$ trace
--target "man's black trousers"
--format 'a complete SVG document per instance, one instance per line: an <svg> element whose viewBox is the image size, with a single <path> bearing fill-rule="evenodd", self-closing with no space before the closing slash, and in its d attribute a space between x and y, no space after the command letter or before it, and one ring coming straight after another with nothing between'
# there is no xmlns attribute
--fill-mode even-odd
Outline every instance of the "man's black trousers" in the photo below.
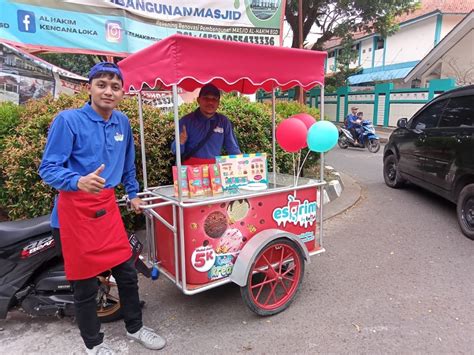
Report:
<svg viewBox="0 0 474 355"><path fill-rule="evenodd" d="M100 321L97 315L97 296L99 284L97 277L87 279L71 281L74 292L74 301L76 318L80 332L86 347L91 348L103 342L104 334L100 332ZM124 318L126 328L129 333L134 333L142 327L142 315L139 298L138 287L138 279L133 258L111 269L118 287L122 314ZM53 228L53 236L59 241L59 229Z"/></svg>

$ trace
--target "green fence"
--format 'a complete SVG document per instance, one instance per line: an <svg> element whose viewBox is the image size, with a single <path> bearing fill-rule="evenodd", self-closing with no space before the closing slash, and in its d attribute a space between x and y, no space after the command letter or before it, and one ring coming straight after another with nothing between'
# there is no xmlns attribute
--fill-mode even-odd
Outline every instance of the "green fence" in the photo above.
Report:
<svg viewBox="0 0 474 355"><path fill-rule="evenodd" d="M349 87L341 87L337 89L335 93L325 94L324 103L325 104L324 111L326 118L335 122L343 122L350 111L350 107L357 106L360 111L364 112L364 117L373 121L375 125L388 127L395 126L398 119L404 117L409 118L421 107L442 92L455 88L455 79L448 78L431 80L427 88L412 88L394 89L393 83L384 83L376 84L373 90L367 91L356 91ZM320 88L315 88L305 93L306 104L310 106L319 108L320 104ZM293 100L295 96L295 89L284 92L276 91L276 97L279 100ZM257 92L257 100L262 101L271 100L271 94L261 92Z"/></svg>

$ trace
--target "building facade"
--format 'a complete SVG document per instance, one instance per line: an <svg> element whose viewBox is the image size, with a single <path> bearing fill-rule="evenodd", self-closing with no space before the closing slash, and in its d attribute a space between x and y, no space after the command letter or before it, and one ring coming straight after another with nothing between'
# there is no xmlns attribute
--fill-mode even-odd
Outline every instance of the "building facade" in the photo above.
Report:
<svg viewBox="0 0 474 355"><path fill-rule="evenodd" d="M354 33L354 50L358 52L357 59L351 64L352 68L361 67L361 72L348 78L349 85L370 86L380 82L392 82L396 88L415 87L420 85L419 81L411 82L405 82L403 78L455 27L459 24L474 7L474 0L441 1L437 0L422 0L420 9L399 18L399 29L394 35L384 38L375 33ZM326 65L326 75L330 75L337 70L338 54L341 49L340 40L335 39L325 43L325 48L328 52L328 57Z"/></svg>

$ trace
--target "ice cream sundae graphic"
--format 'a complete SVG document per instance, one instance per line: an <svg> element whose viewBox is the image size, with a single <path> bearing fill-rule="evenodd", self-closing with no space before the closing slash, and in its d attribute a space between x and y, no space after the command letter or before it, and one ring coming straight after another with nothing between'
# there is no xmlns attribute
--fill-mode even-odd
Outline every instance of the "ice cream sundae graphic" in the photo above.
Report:
<svg viewBox="0 0 474 355"><path fill-rule="evenodd" d="M240 199L242 200L237 200L233 201L228 205L227 209L227 213L229 217L231 223L244 219L247 215L250 209L250 203L245 199Z"/></svg>
<svg viewBox="0 0 474 355"><path fill-rule="evenodd" d="M216 251L219 254L223 254L230 253L234 254L240 251L245 241L241 231L235 228L228 228L224 233L220 239L219 244Z"/></svg>
<svg viewBox="0 0 474 355"><path fill-rule="evenodd" d="M220 211L216 211L209 214L206 218L204 222L204 228L205 232L209 237L214 238L220 238L226 230L228 225L227 216Z"/></svg>
<svg viewBox="0 0 474 355"><path fill-rule="evenodd" d="M242 234L241 231L235 228L228 228L223 234L219 240L219 243L215 250L216 256L214 266L209 270L208 275L209 279L213 280L229 276L232 272L235 261L246 239Z"/></svg>

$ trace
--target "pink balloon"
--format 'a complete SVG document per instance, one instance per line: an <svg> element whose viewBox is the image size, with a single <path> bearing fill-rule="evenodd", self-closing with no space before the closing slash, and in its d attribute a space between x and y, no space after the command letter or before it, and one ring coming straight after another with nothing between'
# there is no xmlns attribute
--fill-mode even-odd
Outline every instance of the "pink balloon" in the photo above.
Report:
<svg viewBox="0 0 474 355"><path fill-rule="evenodd" d="M316 121L314 117L306 113L301 113L290 116L298 119L304 123L306 126L308 130Z"/></svg>
<svg viewBox="0 0 474 355"><path fill-rule="evenodd" d="M300 120L296 118L291 117L284 120L277 126L276 133L276 139L279 144L285 151L290 152L296 152L303 148L307 146L307 129L305 124Z"/></svg>

